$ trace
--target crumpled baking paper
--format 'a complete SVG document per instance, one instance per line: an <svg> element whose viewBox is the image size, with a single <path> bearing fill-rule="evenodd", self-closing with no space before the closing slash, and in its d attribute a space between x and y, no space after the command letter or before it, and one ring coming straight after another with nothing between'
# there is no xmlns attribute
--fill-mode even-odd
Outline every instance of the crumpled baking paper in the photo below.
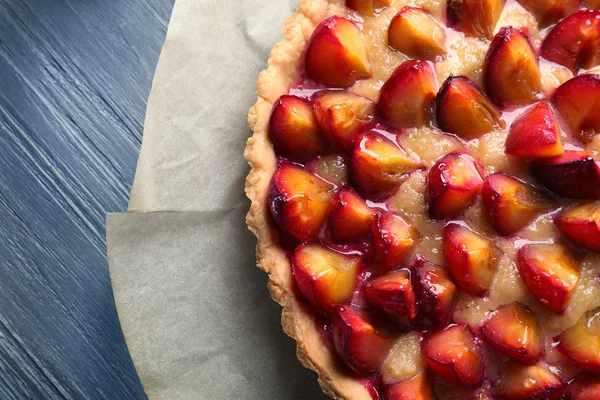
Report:
<svg viewBox="0 0 600 400"><path fill-rule="evenodd" d="M316 382L316 375L302 367L295 357L295 343L283 333L280 324L280 307L271 300L266 287L267 276L255 266L255 240L243 221L250 204L242 191L248 168L243 156L245 142L251 133L246 122L247 111L256 100L254 88L258 73L265 68L270 50L280 38L283 22L295 9L297 0L177 0L167 36L157 69L149 101L143 142L128 212L109 215L107 221L108 260L118 312L129 349L145 390L151 399L325 399Z"/></svg>

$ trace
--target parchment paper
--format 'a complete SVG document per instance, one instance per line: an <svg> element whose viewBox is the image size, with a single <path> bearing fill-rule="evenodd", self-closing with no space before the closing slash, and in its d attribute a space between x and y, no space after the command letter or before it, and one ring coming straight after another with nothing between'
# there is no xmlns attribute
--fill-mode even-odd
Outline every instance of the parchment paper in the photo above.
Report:
<svg viewBox="0 0 600 400"><path fill-rule="evenodd" d="M256 99L254 86L258 73L265 67L270 49L280 39L282 22L295 8L296 0L177 0L149 99L143 143L128 213L110 214L107 221L108 259L117 307L128 346L145 390L151 399L325 399L317 386L315 374L301 367L295 356L295 343L283 334L280 324L280 307L271 300L266 287L267 277L255 265L255 239L246 229L244 218L249 206L243 192L243 184L248 168L243 156L244 143L250 134L246 121L246 113Z"/></svg>

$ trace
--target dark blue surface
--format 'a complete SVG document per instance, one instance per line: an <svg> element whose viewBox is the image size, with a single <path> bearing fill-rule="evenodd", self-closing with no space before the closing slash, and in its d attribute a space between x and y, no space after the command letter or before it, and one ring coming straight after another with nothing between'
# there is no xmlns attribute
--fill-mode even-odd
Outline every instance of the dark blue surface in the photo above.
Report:
<svg viewBox="0 0 600 400"><path fill-rule="evenodd" d="M105 254L105 214L110 211L125 211L142 135L145 105L174 0L0 0L0 399L55 398L82 399L145 399L123 340L114 305Z"/></svg>

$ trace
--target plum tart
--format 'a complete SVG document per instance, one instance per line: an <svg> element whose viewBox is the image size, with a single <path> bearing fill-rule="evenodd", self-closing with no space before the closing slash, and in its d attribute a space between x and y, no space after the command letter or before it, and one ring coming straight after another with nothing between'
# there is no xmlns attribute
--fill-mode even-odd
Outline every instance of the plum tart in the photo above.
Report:
<svg viewBox="0 0 600 400"><path fill-rule="evenodd" d="M245 187L252 204L246 222L258 238L257 265L268 273L271 296L283 306L282 323L285 332L297 341L297 354L302 364L318 373L320 386L331 398L361 400L503 400L600 399L600 0L299 0L298 11L284 23L284 40L275 46L257 84L258 100L248 116L253 133L244 152L252 168Z"/></svg>

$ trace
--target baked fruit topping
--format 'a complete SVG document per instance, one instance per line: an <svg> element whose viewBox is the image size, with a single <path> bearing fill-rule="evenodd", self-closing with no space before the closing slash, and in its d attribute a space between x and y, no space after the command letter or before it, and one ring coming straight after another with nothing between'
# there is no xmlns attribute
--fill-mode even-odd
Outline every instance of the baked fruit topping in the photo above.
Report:
<svg viewBox="0 0 600 400"><path fill-rule="evenodd" d="M388 32L388 42L391 47L411 57L424 60L434 60L438 57L447 53L445 46L446 38L446 34L444 28L424 9L412 7L404 7L391 21Z"/></svg>
<svg viewBox="0 0 600 400"><path fill-rule="evenodd" d="M353 85L357 80L370 78L373 74L367 50L360 29L352 22L345 18L334 16L323 21L317 26L312 36L306 53L305 66L308 76L318 82L334 87L348 87Z"/></svg>
<svg viewBox="0 0 600 400"><path fill-rule="evenodd" d="M375 123L374 118L374 103L366 98L354 95L341 91L326 91L315 94L313 101L314 112L319 128L332 144L346 149L350 149L354 146L354 141L357 135L373 127Z"/></svg>
<svg viewBox="0 0 600 400"><path fill-rule="evenodd" d="M564 150L560 137L560 133L554 113L546 102L540 102L526 110L522 115L515 120L511 126L506 141L506 153L510 155L524 159L534 159L554 157L564 154Z"/></svg>
<svg viewBox="0 0 600 400"><path fill-rule="evenodd" d="M476 160L463 150L453 152L441 158L431 169L428 176L427 191L427 196L429 207L429 213L432 218L438 219L442 219L454 216L464 211L472 205L483 184L483 179L484 173L480 161Z"/></svg>
<svg viewBox="0 0 600 400"><path fill-rule="evenodd" d="M491 132L495 129L504 125L500 111L484 93L468 78L464 76L450 76L443 84L437 96L437 123L444 132L454 134L466 140L474 139Z"/></svg>
<svg viewBox="0 0 600 400"><path fill-rule="evenodd" d="M505 236L513 234L526 226L541 212L548 207L549 201L543 193L537 189L515 178L504 173L497 173L487 177L482 189L482 198L489 220L499 234Z"/></svg>
<svg viewBox="0 0 600 400"><path fill-rule="evenodd" d="M580 0L518 0L519 3L534 16L542 27L550 25L567 16L578 9L580 5Z"/></svg>
<svg viewBox="0 0 600 400"><path fill-rule="evenodd" d="M544 346L542 333L536 317L528 307L522 304L516 302L502 306L492 313L482 327L482 334L495 349L506 356L526 364L532 364L538 361L542 355Z"/></svg>
<svg viewBox="0 0 600 400"><path fill-rule="evenodd" d="M600 198L600 163L593 158L587 151L568 150L563 155L536 162L532 167L533 174L542 185L550 191L561 197L569 198L596 199Z"/></svg>
<svg viewBox="0 0 600 400"><path fill-rule="evenodd" d="M364 311L353 307L340 307L333 317L333 343L337 352L350 368L359 373L366 374L372 374L378 370L393 345L393 339L381 333L368 321Z"/></svg>
<svg viewBox="0 0 600 400"><path fill-rule="evenodd" d="M332 311L339 305L347 302L351 299L358 281L358 276L361 271L362 261L361 256L343 254L315 242L300 245L294 252L292 266L293 273L299 289L304 296L308 300L315 306L327 311Z"/></svg>
<svg viewBox="0 0 600 400"><path fill-rule="evenodd" d="M579 319L575 325L568 329L560 335L558 347L561 352L572 362L578 367L586 371L600 373L600 309L596 309L588 312Z"/></svg>
<svg viewBox="0 0 600 400"><path fill-rule="evenodd" d="M447 0L447 16L449 25L460 31L468 35L481 38L492 39L495 26L499 19L504 5L504 0Z"/></svg>
<svg viewBox="0 0 600 400"><path fill-rule="evenodd" d="M509 27L503 27L494 38L487 53L485 63L485 77L487 93L493 101L505 105L515 105L532 103L542 89L541 75L536 54L527 37L515 28Z"/></svg>
<svg viewBox="0 0 600 400"><path fill-rule="evenodd" d="M545 59L567 67L575 73L580 69L590 69L600 64L600 12L591 10L583 10L572 14L557 24L548 35L544 41L541 48L541 56Z"/></svg>
<svg viewBox="0 0 600 400"><path fill-rule="evenodd" d="M420 309L423 313L434 326L438 328L445 328L451 320L460 292L458 288L451 279L447 269L420 258L416 261L414 268L415 272L414 289L417 295Z"/></svg>
<svg viewBox="0 0 600 400"><path fill-rule="evenodd" d="M500 253L494 242L476 233L464 225L457 223L451 223L445 226L443 237L443 250L447 265L452 276L460 288L472 296L484 296L487 292L495 275L497 268L497 264Z"/></svg>
<svg viewBox="0 0 600 400"><path fill-rule="evenodd" d="M331 199L334 197L335 186L329 183L303 168L294 164L285 164L278 168L272 179L269 196L269 203L272 215L282 229L286 231L299 240L306 241L315 238L326 219Z"/></svg>
<svg viewBox="0 0 600 400"><path fill-rule="evenodd" d="M533 296L549 309L556 313L561 313L566 309L572 294L579 281L579 272L575 261L567 249L557 244L528 244L519 249L518 264L521 275Z"/></svg>
<svg viewBox="0 0 600 400"><path fill-rule="evenodd" d="M468 326L464 325L453 325L443 330L430 332L425 335L422 344L423 353L428 366L435 374L447 382L457 386L472 387L479 385L483 378L484 369L482 356L476 340Z"/></svg>
<svg viewBox="0 0 600 400"><path fill-rule="evenodd" d="M583 203L560 212L554 219L555 224L559 231L573 243L578 246L591 251L600 252L600 201L592 201Z"/></svg>
<svg viewBox="0 0 600 400"><path fill-rule="evenodd" d="M403 63L397 67L391 76L385 83L381 89L377 107L378 115L388 124L393 127L418 127L426 125L430 122L437 89L435 74L430 64L425 61L411 60Z"/></svg>
<svg viewBox="0 0 600 400"><path fill-rule="evenodd" d="M516 363L512 363L506 368L502 370L502 378L498 387L498 398L502 400L560 400L564 398L565 389L564 385L560 379L549 369L541 365L525 365Z"/></svg>
<svg viewBox="0 0 600 400"><path fill-rule="evenodd" d="M376 214L374 210L368 206L366 202L357 194L353 191L348 189L341 189L334 197L330 208L328 220L328 225L331 236L334 241L340 243L347 243L359 241L370 235L372 230L372 225L375 220Z"/></svg>
<svg viewBox="0 0 600 400"><path fill-rule="evenodd" d="M395 193L398 188L408 177L411 173L422 168L422 163L414 156L409 154L398 145L385 137L381 133L369 132L358 137L353 151L351 155L351 178L354 185L360 194L369 199L378 200L384 199Z"/></svg>
<svg viewBox="0 0 600 400"><path fill-rule="evenodd" d="M406 269L401 269L381 276L366 283L364 291L368 303L374 308L384 312L396 322L401 325L409 325L416 317L418 313L417 299L411 283L411 272Z"/></svg>
<svg viewBox="0 0 600 400"><path fill-rule="evenodd" d="M600 132L600 114L598 110L600 106L600 75L593 75L589 74L576 77L566 82L557 89L554 94L552 100L555 107L570 129L573 136L585 143L591 142L596 134Z"/></svg>
<svg viewBox="0 0 600 400"><path fill-rule="evenodd" d="M401 216L388 212L383 212L378 215L373 226L373 239L376 257L381 268L388 271L400 268L411 254L421 238L417 229L406 221Z"/></svg>
<svg viewBox="0 0 600 400"><path fill-rule="evenodd" d="M271 139L278 154L291 160L304 161L324 152L329 148L328 142L320 131L311 106L307 101L295 96L284 95L277 100L273 107L269 123L269 131Z"/></svg>
<svg viewBox="0 0 600 400"><path fill-rule="evenodd" d="M246 149L254 171L247 180L247 192L254 202L247 222L258 234L260 266L269 272L273 297L287 308L283 326L298 340L300 357L318 370L325 391L347 400L369 396L381 400L600 400L600 310L597 298L600 279L600 68L600 10L600 0L458 0L399 2L388 0L313 0L299 2L299 12L284 29L285 42L277 47L257 86L260 98L249 119L256 133ZM274 221L264 221L267 203ZM266 104L279 96L268 115ZM288 256L291 270L279 260ZM269 186L262 176L272 175Z"/></svg>

